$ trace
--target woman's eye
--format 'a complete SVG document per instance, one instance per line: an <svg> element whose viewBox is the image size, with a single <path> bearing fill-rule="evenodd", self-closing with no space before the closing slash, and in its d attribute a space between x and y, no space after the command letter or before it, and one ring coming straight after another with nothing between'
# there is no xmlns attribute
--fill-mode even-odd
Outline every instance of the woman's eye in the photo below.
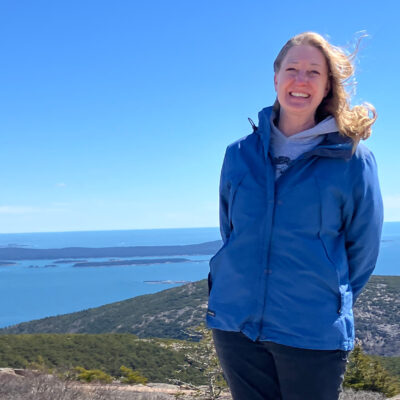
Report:
<svg viewBox="0 0 400 400"><path fill-rule="evenodd" d="M312 74L315 75L320 75L319 71L313 70L309 72Z"/></svg>
<svg viewBox="0 0 400 400"><path fill-rule="evenodd" d="M290 67L285 70L287 71L295 71L295 68L291 67Z"/></svg>

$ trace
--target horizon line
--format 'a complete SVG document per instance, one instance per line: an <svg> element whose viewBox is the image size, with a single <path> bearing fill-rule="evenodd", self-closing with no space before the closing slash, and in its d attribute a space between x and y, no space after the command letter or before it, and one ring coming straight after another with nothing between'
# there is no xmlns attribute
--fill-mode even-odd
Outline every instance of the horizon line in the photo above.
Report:
<svg viewBox="0 0 400 400"><path fill-rule="evenodd" d="M167 230L190 229L219 229L219 226L209 226L207 227L180 227L158 228L133 228L111 229L88 229L76 230L54 231L39 231L17 232L0 232L0 235L8 235L29 234L36 234L47 233L51 234L64 233L71 233L94 232L98 232L133 231L144 231ZM400 223L400 221L384 221L384 224Z"/></svg>
<svg viewBox="0 0 400 400"><path fill-rule="evenodd" d="M219 226L209 226L207 227L181 227L159 228L134 228L112 229L88 229L76 230L54 231L41 231L19 232L0 232L0 236L1 235L36 234L45 233L71 233L94 232L104 232L127 231L143 231L166 230L190 229L219 229ZM393 221L396 222L400 222L400 221Z"/></svg>

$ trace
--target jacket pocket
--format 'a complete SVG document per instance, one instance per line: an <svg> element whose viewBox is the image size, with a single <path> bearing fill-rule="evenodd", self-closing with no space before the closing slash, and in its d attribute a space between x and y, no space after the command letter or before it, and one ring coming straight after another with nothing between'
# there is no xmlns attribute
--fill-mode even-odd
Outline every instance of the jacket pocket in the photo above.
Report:
<svg viewBox="0 0 400 400"><path fill-rule="evenodd" d="M322 180L316 176L316 180L320 201L320 228L318 234L319 241L323 249L326 259L331 266L334 274L335 284L335 290L338 302L337 309L337 314L342 315L345 309L344 287L348 286L348 270L346 252L343 241L343 237L341 231L342 221L341 208L342 210L341 197L338 191L330 185L329 181Z"/></svg>
<svg viewBox="0 0 400 400"><path fill-rule="evenodd" d="M332 268L332 272L334 275L335 283L334 281L335 289L334 287L337 297L337 312L338 314L342 314L343 310L343 298L342 294L340 290L340 279L338 269L335 263L330 255L325 242L320 232L319 231L318 238L319 236L319 241L324 251L325 256Z"/></svg>
<svg viewBox="0 0 400 400"><path fill-rule="evenodd" d="M228 182L229 193L228 210L228 218L230 226L230 229L232 232L233 228L233 220L232 216L233 214L233 210L236 194L238 189L246 174L246 172L242 172L241 174L238 174L232 177Z"/></svg>
<svg viewBox="0 0 400 400"><path fill-rule="evenodd" d="M208 294L210 295L212 288L213 278L215 274L215 261L221 254L227 246L230 240L230 235L227 239L216 253L215 255L211 257L210 262L209 260L210 271L208 275Z"/></svg>
<svg viewBox="0 0 400 400"><path fill-rule="evenodd" d="M343 248L344 255L338 258L332 256L326 241L320 233L319 238L325 253L326 257L329 261L332 266L336 275L337 285L338 308L337 312L340 315L348 314L352 312L353 302L353 293L351 285L349 279L349 275L347 257ZM334 247L340 247L340 244L336 243ZM338 243L341 243L340 239Z"/></svg>

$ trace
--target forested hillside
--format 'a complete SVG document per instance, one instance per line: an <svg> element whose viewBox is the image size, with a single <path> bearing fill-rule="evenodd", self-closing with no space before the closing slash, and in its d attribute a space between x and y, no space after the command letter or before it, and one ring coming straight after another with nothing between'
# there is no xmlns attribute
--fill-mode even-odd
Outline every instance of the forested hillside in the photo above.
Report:
<svg viewBox="0 0 400 400"><path fill-rule="evenodd" d="M130 299L83 311L55 317L51 317L20 324L9 328L0 330L0 334L13 333L131 333L143 338L152 337L186 339L193 338L186 333L189 327L196 326L203 322L207 304L207 282L203 280L153 294L141 296ZM359 298L355 307L356 335L367 353L385 356L400 356L400 277L378 276L372 276L364 291Z"/></svg>
<svg viewBox="0 0 400 400"><path fill-rule="evenodd" d="M187 328L199 325L204 320L207 298L207 282L203 280L167 290L155 294L145 295L95 308L55 317L46 318L16 325L9 328L0 330L0 334L15 333L132 333L140 337L151 337L189 339Z"/></svg>
<svg viewBox="0 0 400 400"><path fill-rule="evenodd" d="M104 334L100 335L78 334L36 334L32 335L6 335L0 336L0 368L10 367L15 368L26 368L32 364L36 369L38 363L60 371L65 371L80 367L87 369L98 369L114 377L121 375L120 368L124 366L138 372L152 382L168 382L173 378L198 384L204 383L204 377L195 369L183 369L182 366L187 363L184 349L191 345L175 341L171 343L167 340L151 340L139 339L133 335L127 334Z"/></svg>

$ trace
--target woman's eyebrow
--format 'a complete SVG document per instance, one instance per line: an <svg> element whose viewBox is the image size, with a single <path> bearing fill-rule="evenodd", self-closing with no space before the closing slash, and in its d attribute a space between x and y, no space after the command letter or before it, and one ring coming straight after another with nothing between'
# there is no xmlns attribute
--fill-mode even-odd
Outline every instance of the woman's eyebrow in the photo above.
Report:
<svg viewBox="0 0 400 400"><path fill-rule="evenodd" d="M290 64L299 64L299 61L292 59L293 60L288 60L287 63ZM321 64L320 63L312 62L309 64L315 66L320 66L321 68Z"/></svg>

